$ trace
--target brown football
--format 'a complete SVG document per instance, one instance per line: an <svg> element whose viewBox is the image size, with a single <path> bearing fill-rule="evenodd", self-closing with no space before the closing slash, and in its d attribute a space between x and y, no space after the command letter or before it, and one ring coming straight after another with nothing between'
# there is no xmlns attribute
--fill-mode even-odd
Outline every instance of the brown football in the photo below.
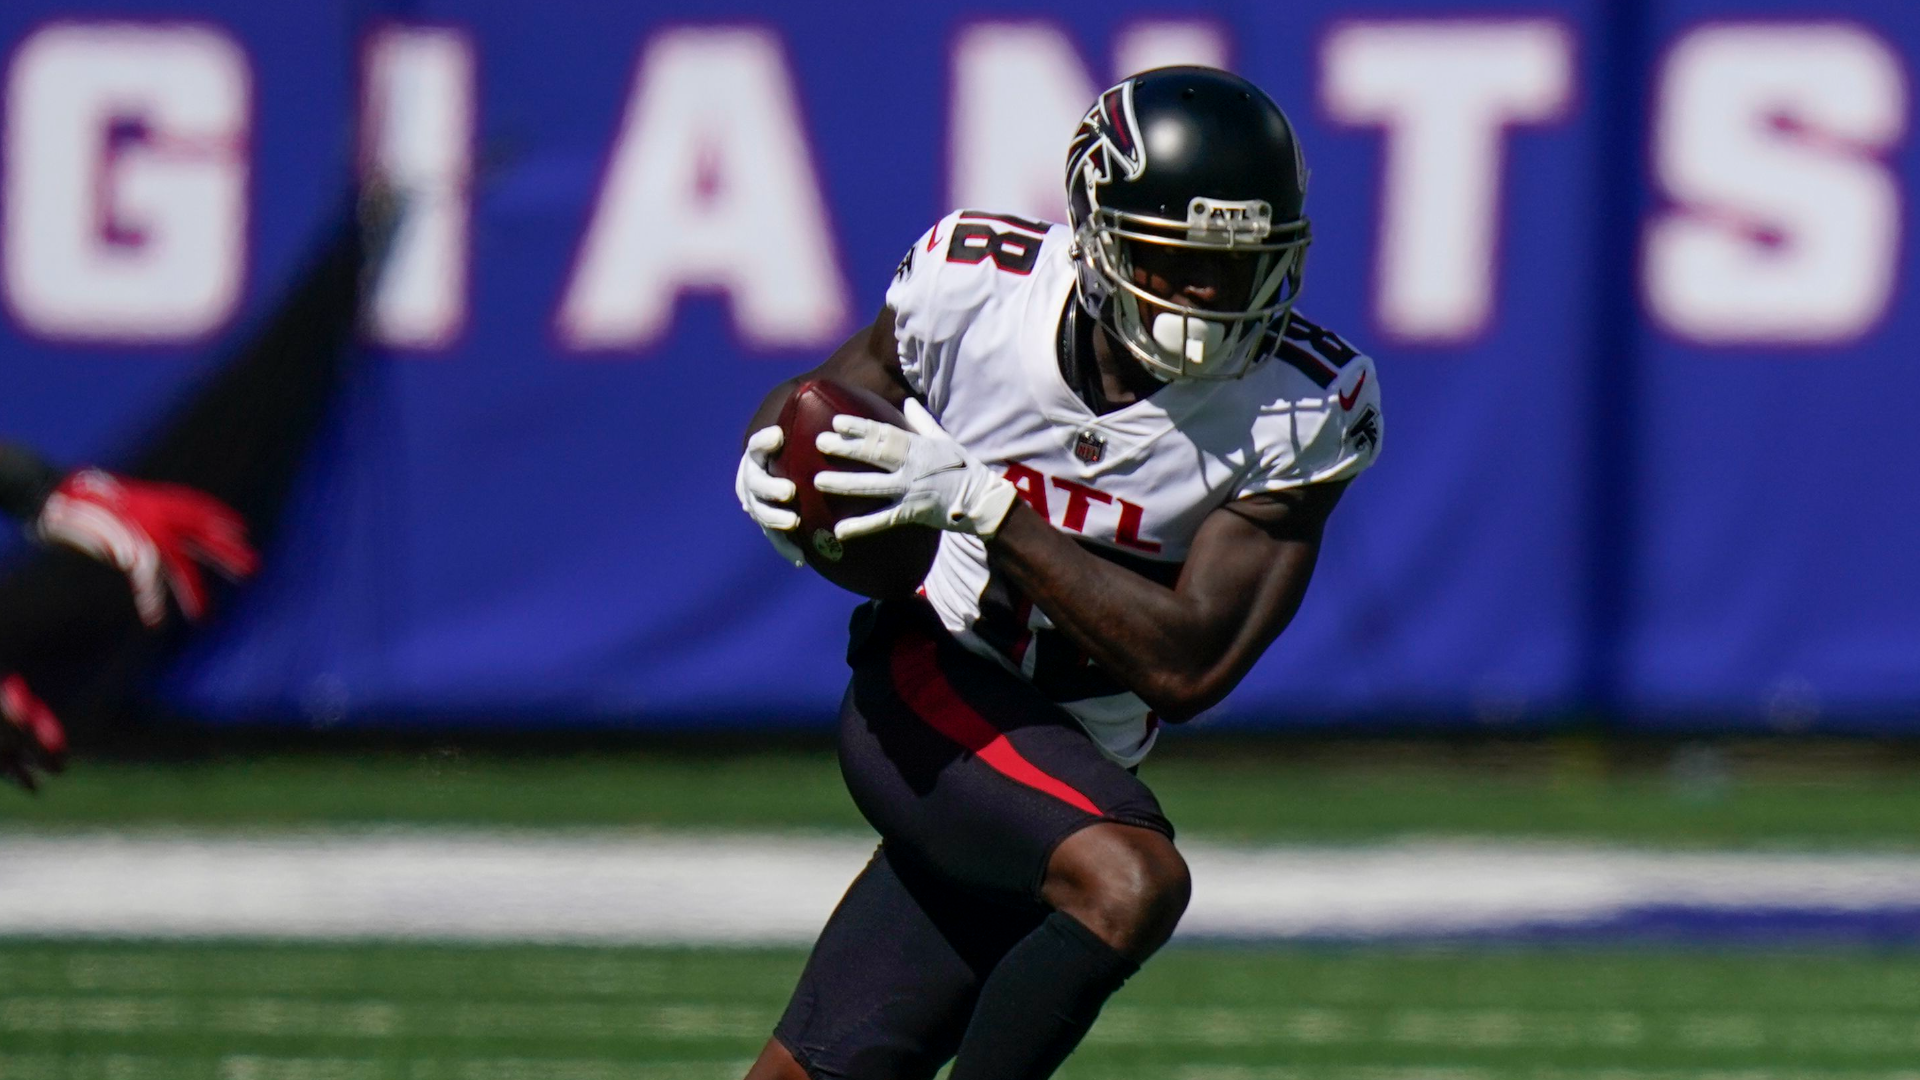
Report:
<svg viewBox="0 0 1920 1080"><path fill-rule="evenodd" d="M784 434L782 446L770 465L772 474L793 480L798 490L793 505L801 519L794 536L810 566L829 581L849 591L877 599L913 594L931 568L939 543L939 531L925 526L907 525L846 541L835 538L834 526L840 519L868 514L889 505L889 499L825 494L814 489L813 476L820 471L878 471L864 463L823 455L814 444L817 434L830 431L835 414L848 414L906 427L903 413L875 393L835 381L822 379L803 382L786 401L777 421Z"/></svg>

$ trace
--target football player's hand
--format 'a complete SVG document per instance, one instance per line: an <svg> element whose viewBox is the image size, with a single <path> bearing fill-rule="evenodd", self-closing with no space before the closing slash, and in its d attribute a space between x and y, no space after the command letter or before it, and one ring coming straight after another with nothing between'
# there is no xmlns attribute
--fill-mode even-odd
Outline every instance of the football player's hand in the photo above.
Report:
<svg viewBox="0 0 1920 1080"><path fill-rule="evenodd" d="M760 527L777 552L796 567L804 564L803 553L788 533L800 523L797 512L776 504L790 502L797 492L793 481L771 475L768 466L773 454L780 450L784 437L782 429L775 424L754 431L749 438L736 472L736 494L743 509Z"/></svg>
<svg viewBox="0 0 1920 1080"><path fill-rule="evenodd" d="M18 784L30 792L37 791L36 771L56 774L63 769L67 743L63 728L49 708L34 696L21 676L13 673L0 680L0 777Z"/></svg>
<svg viewBox="0 0 1920 1080"><path fill-rule="evenodd" d="M203 616L206 606L206 585L198 566L204 565L233 580L254 572L258 558L248 542L243 518L219 500L187 486L120 479L97 469L84 469L67 476L46 503L33 527L38 539L71 547L125 573L129 580L140 619L151 628L165 621L167 596L171 595L189 621Z"/></svg>
<svg viewBox="0 0 1920 1080"><path fill-rule="evenodd" d="M916 524L992 538L1018 496L1013 484L990 470L945 431L919 401L909 398L903 408L909 429L855 416L836 415L832 432L819 433L815 443L821 452L875 466L882 472L821 471L814 476L815 488L827 493L894 498L894 504L872 514L839 520L834 531L843 541L904 524Z"/></svg>

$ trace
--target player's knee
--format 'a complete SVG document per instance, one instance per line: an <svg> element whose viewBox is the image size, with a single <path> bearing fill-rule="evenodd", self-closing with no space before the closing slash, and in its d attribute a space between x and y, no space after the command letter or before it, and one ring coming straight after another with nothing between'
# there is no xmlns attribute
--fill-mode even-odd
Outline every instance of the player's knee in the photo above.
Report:
<svg viewBox="0 0 1920 1080"><path fill-rule="evenodd" d="M1141 960L1169 939L1191 896L1191 879L1184 860L1167 836L1147 829L1105 823L1085 829L1061 844L1050 863L1045 897L1052 906L1080 920L1115 949Z"/></svg>
<svg viewBox="0 0 1920 1080"><path fill-rule="evenodd" d="M778 1039L769 1039L758 1058L750 1068L743 1080L810 1080L810 1076Z"/></svg>

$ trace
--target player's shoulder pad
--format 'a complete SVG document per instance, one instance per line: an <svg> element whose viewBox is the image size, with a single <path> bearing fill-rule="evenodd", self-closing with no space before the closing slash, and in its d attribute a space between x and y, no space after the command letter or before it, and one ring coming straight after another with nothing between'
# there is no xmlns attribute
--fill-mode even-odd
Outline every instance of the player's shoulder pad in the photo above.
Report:
<svg viewBox="0 0 1920 1080"><path fill-rule="evenodd" d="M1354 366L1371 367L1371 361L1342 337L1295 311L1291 316L1277 346L1264 363L1277 371L1292 371L1321 392L1332 392L1336 386L1357 381L1358 369Z"/></svg>
<svg viewBox="0 0 1920 1080"><path fill-rule="evenodd" d="M1273 401L1263 411L1261 441L1291 446L1294 459L1288 471L1295 482L1319 482L1350 478L1371 465L1380 451L1384 435L1380 380L1374 361L1338 335L1296 313L1278 349L1261 363L1268 368Z"/></svg>
<svg viewBox="0 0 1920 1080"><path fill-rule="evenodd" d="M1043 245L1054 226L1010 214L964 208L949 213L919 238L898 263L887 292L887 305L895 312L897 333L930 341L942 339L961 329L976 311L998 293L1019 287L1038 265Z"/></svg>

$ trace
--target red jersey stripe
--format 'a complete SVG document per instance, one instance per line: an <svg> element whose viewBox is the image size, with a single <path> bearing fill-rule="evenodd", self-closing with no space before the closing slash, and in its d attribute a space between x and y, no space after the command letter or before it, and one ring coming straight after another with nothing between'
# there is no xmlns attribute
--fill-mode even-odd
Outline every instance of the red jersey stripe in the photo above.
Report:
<svg viewBox="0 0 1920 1080"><path fill-rule="evenodd" d="M940 733L969 750L990 767L1013 780L1095 815L1103 812L1080 791L1032 764L988 721L964 702L939 668L935 641L918 633L903 638L893 650L890 667L895 691L913 712Z"/></svg>

